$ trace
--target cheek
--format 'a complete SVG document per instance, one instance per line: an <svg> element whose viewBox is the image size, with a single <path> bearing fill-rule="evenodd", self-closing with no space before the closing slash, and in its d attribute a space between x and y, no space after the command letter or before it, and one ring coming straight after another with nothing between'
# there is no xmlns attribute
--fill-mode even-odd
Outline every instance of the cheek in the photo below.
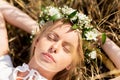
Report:
<svg viewBox="0 0 120 80"><path fill-rule="evenodd" d="M35 53L36 55L40 55L41 52L46 52L50 46L50 42L49 42L44 38L41 39L36 43L35 48Z"/></svg>
<svg viewBox="0 0 120 80"><path fill-rule="evenodd" d="M41 38L37 44L36 43L36 48L40 50L43 50L48 48L50 44L50 43L46 38L42 38L42 40Z"/></svg>
<svg viewBox="0 0 120 80"><path fill-rule="evenodd" d="M57 58L59 62L59 65L62 65L63 67L64 68L70 65L72 61L72 55L71 54L67 54L63 52L63 54L58 56L60 58Z"/></svg>

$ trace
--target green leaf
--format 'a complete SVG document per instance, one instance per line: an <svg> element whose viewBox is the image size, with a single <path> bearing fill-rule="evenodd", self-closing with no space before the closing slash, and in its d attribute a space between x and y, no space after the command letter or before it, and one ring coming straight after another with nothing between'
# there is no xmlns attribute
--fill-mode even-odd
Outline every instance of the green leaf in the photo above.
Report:
<svg viewBox="0 0 120 80"><path fill-rule="evenodd" d="M72 27L72 29L75 29L73 30L78 29L78 27L75 23Z"/></svg>
<svg viewBox="0 0 120 80"><path fill-rule="evenodd" d="M104 32L102 35L102 44L104 44L106 40L106 34Z"/></svg>
<svg viewBox="0 0 120 80"><path fill-rule="evenodd" d="M72 12L69 16L68 14L68 18L73 18L77 13L77 11Z"/></svg>
<svg viewBox="0 0 120 80"><path fill-rule="evenodd" d="M53 21L57 19L57 17L58 19L57 14L56 14L52 16L51 15L50 20L54 20Z"/></svg>

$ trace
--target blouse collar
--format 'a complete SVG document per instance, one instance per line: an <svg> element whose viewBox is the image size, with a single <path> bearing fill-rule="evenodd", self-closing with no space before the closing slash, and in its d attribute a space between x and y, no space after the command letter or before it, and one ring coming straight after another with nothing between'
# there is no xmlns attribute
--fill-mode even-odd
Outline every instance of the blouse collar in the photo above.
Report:
<svg viewBox="0 0 120 80"><path fill-rule="evenodd" d="M40 75L39 72L33 69L29 69L29 66L26 64L24 62L22 66L20 66L16 67L13 72L13 80L16 80L18 78L24 80L33 80L34 77L34 80L47 80L47 79ZM28 76L22 77L17 77L18 72L26 72L26 71L30 72L26 75Z"/></svg>

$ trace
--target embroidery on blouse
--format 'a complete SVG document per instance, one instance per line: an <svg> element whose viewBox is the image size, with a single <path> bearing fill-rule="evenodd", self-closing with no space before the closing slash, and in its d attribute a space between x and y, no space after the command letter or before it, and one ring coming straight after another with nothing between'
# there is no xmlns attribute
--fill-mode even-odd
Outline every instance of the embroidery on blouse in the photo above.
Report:
<svg viewBox="0 0 120 80"><path fill-rule="evenodd" d="M18 78L24 80L34 80L32 79L37 80L47 80L47 79L40 75L36 70L32 69L30 70L28 65L24 63L22 66L19 66L14 69L13 74L13 80L16 80ZM30 72L26 75L28 76L22 77L17 77L18 72L26 72L26 71Z"/></svg>

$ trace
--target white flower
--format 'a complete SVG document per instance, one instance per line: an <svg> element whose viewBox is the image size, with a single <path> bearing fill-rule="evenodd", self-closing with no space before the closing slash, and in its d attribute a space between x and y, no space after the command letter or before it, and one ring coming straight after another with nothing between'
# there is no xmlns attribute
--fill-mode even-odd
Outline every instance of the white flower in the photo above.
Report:
<svg viewBox="0 0 120 80"><path fill-rule="evenodd" d="M67 7L69 6L63 6L65 7L61 8L62 13L68 16L69 15L75 11L77 10ZM77 14L72 18L69 19L72 21L76 20L78 16L77 17L78 11Z"/></svg>
<svg viewBox="0 0 120 80"><path fill-rule="evenodd" d="M78 19L81 20L85 20L87 16L81 13L78 13L80 14L76 14L78 15Z"/></svg>
<svg viewBox="0 0 120 80"><path fill-rule="evenodd" d="M96 59L96 51L91 51L93 52L90 52L88 56L92 59Z"/></svg>
<svg viewBox="0 0 120 80"><path fill-rule="evenodd" d="M92 31L88 31L85 33L86 39L87 40L95 40L96 42L97 38L95 38L99 35L94 31L96 30L90 30Z"/></svg>
<svg viewBox="0 0 120 80"><path fill-rule="evenodd" d="M75 11L74 9L67 7L69 6L65 6L62 8L61 9L63 13L63 14L67 14L68 15Z"/></svg>
<svg viewBox="0 0 120 80"><path fill-rule="evenodd" d="M89 29L93 28L93 26L89 24L87 24L86 23L85 28Z"/></svg>
<svg viewBox="0 0 120 80"><path fill-rule="evenodd" d="M47 6L48 12L47 14L51 16L52 16L56 15L58 20L59 19L61 18L61 14L58 8L57 8L50 6L48 8Z"/></svg>
<svg viewBox="0 0 120 80"><path fill-rule="evenodd" d="M83 26L84 24L84 28L92 28L92 26L90 26L90 23L92 20L88 18L85 14L81 13L78 13L77 16L78 16L78 20L79 20L78 24L82 26L80 27L82 30Z"/></svg>

